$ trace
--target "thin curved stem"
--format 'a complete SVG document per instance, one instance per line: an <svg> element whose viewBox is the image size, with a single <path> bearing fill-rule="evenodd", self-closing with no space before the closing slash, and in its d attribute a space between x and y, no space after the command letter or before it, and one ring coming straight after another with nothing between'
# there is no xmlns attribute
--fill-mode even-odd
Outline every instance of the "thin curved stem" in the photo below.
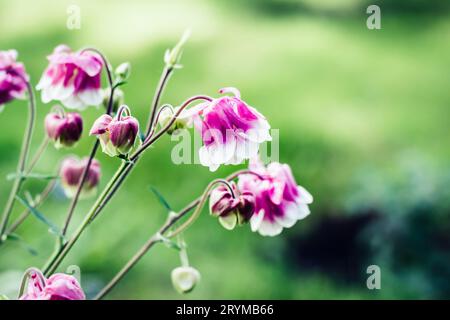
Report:
<svg viewBox="0 0 450 320"><path fill-rule="evenodd" d="M27 175L31 173L37 163L48 146L49 142L49 139L47 135L46 135L41 143L41 144L36 152L29 165L25 173L25 175Z"/></svg>
<svg viewBox="0 0 450 320"><path fill-rule="evenodd" d="M98 300L101 299L111 291L115 286L133 267L145 254L156 243L161 241L161 236L174 224L191 210L198 205L200 199L196 199L178 213L178 214L169 216L169 217L162 227L151 237L125 265L107 285L94 297L94 300Z"/></svg>
<svg viewBox="0 0 450 320"><path fill-rule="evenodd" d="M153 127L156 126L155 118L158 105L164 89L167 82L174 68L165 66L161 75L152 103L150 112L151 114L148 121L145 133L146 138L150 133L151 132Z"/></svg>
<svg viewBox="0 0 450 320"><path fill-rule="evenodd" d="M38 201L34 204L34 208L38 208L48 197L51 193L56 183L56 179L55 181L54 179L50 181L40 195ZM27 207L21 214L14 223L10 226L4 234L8 235L14 232L24 221L29 215L30 211Z"/></svg>
<svg viewBox="0 0 450 320"><path fill-rule="evenodd" d="M193 201L179 212L180 213L169 215L167 220L156 233L151 236L147 241L125 265L101 291L96 295L94 299L97 300L101 299L107 295L117 284L137 263L156 243L161 241L161 236L163 235L182 218L193 209L202 206L201 202L204 197L205 193L203 195ZM260 175L250 170L243 170L233 173L224 179L228 182L233 180L241 174L253 174L259 177L262 177Z"/></svg>
<svg viewBox="0 0 450 320"><path fill-rule="evenodd" d="M84 169L76 191L72 200L69 207L62 231L62 235L65 236L66 234L72 218L82 190L84 184L87 178L91 164L95 156L97 151L100 144L98 138L95 142L90 154L88 161ZM110 89L110 94L108 102L108 106L106 114L111 114L113 106L113 99L115 87L113 83L112 72L111 74L110 65L106 57L98 50L94 48L87 48L82 51L91 51L99 54L103 61L107 75L108 80Z"/></svg>
<svg viewBox="0 0 450 320"><path fill-rule="evenodd" d="M213 187L217 184L223 184L229 189L231 194L234 199L236 197L232 188L229 184L227 180L221 179L216 179L209 183L201 197L200 201L196 208L194 212L187 221L186 221L180 226L175 230L171 232L167 235L167 238L172 238L179 234L188 228L199 217L205 203L208 198Z"/></svg>
<svg viewBox="0 0 450 320"><path fill-rule="evenodd" d="M47 262L43 270L44 274L48 276L53 273L73 246L87 226L90 222L92 217L96 214L98 208L102 203L105 198L117 180L121 175L123 171L126 167L126 162L122 162L121 166L118 169L107 185L102 192L76 231L69 241L61 246Z"/></svg>
<svg viewBox="0 0 450 320"><path fill-rule="evenodd" d="M194 96L186 101L180 108L170 122L153 137L148 141L144 143L145 147L137 150L127 162L123 162L121 166L108 184L101 196L97 200L94 206L86 216L82 223L69 242L60 246L48 260L44 268L46 275L51 274L60 264L81 235L84 230L102 210L110 200L116 191L119 189L123 182L139 159L142 152L161 137L172 125L183 109L189 105L193 101L202 99L204 100L211 101L212 99L207 96Z"/></svg>
<svg viewBox="0 0 450 320"><path fill-rule="evenodd" d="M0 239L3 239L4 234L6 230L7 226L15 201L16 196L20 190L23 180L23 174L25 169L26 163L28 156L32 138L34 128L36 113L36 106L34 94L32 87L29 81L22 77L22 79L26 84L29 97L29 103L28 124L26 128L20 155L17 168L17 174L3 213L0 228Z"/></svg>
<svg viewBox="0 0 450 320"><path fill-rule="evenodd" d="M130 158L131 161L135 161L143 151L144 151L152 144L158 139L166 132L167 132L174 123L183 110L191 103L195 101L200 100L212 101L212 98L208 96L204 95L198 95L190 98L183 103L169 122L169 123L154 136L150 137L150 138L145 140L143 144Z"/></svg>

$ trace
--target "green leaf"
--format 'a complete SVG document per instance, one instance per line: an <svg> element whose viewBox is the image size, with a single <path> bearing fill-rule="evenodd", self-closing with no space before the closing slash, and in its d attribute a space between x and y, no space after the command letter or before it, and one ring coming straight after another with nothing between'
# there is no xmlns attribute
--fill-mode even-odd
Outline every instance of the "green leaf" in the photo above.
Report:
<svg viewBox="0 0 450 320"><path fill-rule="evenodd" d="M0 300L10 300L6 295L0 294Z"/></svg>
<svg viewBox="0 0 450 320"><path fill-rule="evenodd" d="M38 251L26 242L23 238L18 235L14 233L11 233L7 235L7 240L10 240L18 242L19 245L30 253L30 254L35 256L38 255Z"/></svg>
<svg viewBox="0 0 450 320"><path fill-rule="evenodd" d="M58 227L57 227L41 213L35 208L32 206L24 199L19 196L16 196L16 199L20 202L39 220L48 226L50 230L49 231L53 234L57 235L59 237L63 238L63 236L61 232Z"/></svg>
<svg viewBox="0 0 450 320"><path fill-rule="evenodd" d="M20 175L22 178L23 179L31 179L46 180L50 180L57 179L58 177L58 176L46 174L32 173L31 173L27 175ZM18 175L17 173L11 173L7 175L6 179L9 180L15 180Z"/></svg>
<svg viewBox="0 0 450 320"><path fill-rule="evenodd" d="M152 186L149 186L150 190L155 194L159 201L167 210L172 211L173 211L168 203L158 190Z"/></svg>

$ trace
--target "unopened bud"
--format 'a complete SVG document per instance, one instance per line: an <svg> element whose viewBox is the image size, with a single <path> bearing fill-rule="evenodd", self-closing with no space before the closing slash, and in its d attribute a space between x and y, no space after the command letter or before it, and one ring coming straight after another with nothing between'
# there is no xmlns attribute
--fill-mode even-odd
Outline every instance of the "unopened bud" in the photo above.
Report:
<svg viewBox="0 0 450 320"><path fill-rule="evenodd" d="M180 68L179 62L181 58L183 47L190 35L190 31L188 30L183 33L183 34L180 40L175 46L172 50L168 49L165 54L164 61L166 65L166 67L173 68Z"/></svg>
<svg viewBox="0 0 450 320"><path fill-rule="evenodd" d="M192 267L188 266L181 266L183 267L178 267L173 270L171 274L171 277L174 288L180 293L183 294L191 292L195 287L200 280L201 277L199 271Z"/></svg>
<svg viewBox="0 0 450 320"><path fill-rule="evenodd" d="M81 116L77 113L67 113L64 115L54 112L56 113L50 113L46 116L45 121L45 126L46 132L49 138L53 140L56 148L67 147L73 146L80 138L82 133L83 128L83 124Z"/></svg>
<svg viewBox="0 0 450 320"><path fill-rule="evenodd" d="M255 207L253 194L249 192L240 192L233 181L229 183L233 190L234 197L227 186L221 185L214 189L211 193L209 201L210 210L210 214L219 218L219 221L224 228L228 230L234 229L236 225L241 225L249 221L254 212L254 207Z"/></svg>
<svg viewBox="0 0 450 320"><path fill-rule="evenodd" d="M76 157L71 156L63 160L60 171L61 184L67 197L71 198L75 195L89 159L86 157L81 160ZM85 180L81 192L80 196L85 198L95 194L98 185L100 180L101 171L99 162L94 158L91 163Z"/></svg>
<svg viewBox="0 0 450 320"><path fill-rule="evenodd" d="M129 62L125 62L121 64L115 69L115 75L123 81L128 79L129 76L131 72L131 65Z"/></svg>
<svg viewBox="0 0 450 320"><path fill-rule="evenodd" d="M100 116L94 123L90 131L90 135L94 135L99 138L103 152L112 157L122 155L126 155L135 147L135 143L140 141L137 137L139 130L139 124L137 119L131 116L129 108L127 106L123 105L119 110L114 118L107 114ZM125 116L122 115L123 112L127 112Z"/></svg>

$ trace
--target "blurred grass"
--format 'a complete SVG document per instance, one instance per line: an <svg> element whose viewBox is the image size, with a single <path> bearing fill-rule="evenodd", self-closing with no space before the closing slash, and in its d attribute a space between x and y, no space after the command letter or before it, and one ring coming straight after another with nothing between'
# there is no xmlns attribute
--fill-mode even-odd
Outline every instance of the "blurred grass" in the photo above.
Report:
<svg viewBox="0 0 450 320"><path fill-rule="evenodd" d="M124 61L132 62L132 77L124 89L127 103L143 124L163 65L162 59L165 49L173 45L185 28L191 28L193 33L183 55L184 68L173 75L162 101L176 105L191 95L202 93L216 95L217 89L226 86L238 86L244 99L264 114L274 128L280 128L280 161L291 165L298 182L306 187L315 197L311 216L276 238L262 238L245 227L231 232L222 229L217 222L204 214L186 236L189 246L190 262L202 272L202 282L188 298L426 298L420 286L404 289L386 267L383 290L375 293L366 289L364 283L346 283L322 272L302 273L299 266L291 263L289 255L292 238L307 232L325 216L346 210L347 200L354 192L351 182L358 171L370 167L390 172L380 178L390 179L390 173L400 171L405 153L424 160L434 172L448 172L450 128L448 124L450 99L448 71L450 67L450 21L447 14L395 13L382 15L382 30L372 31L365 27L365 10L349 15L319 15L301 11L274 15L257 9L257 3L190 1L130 1L125 5L119 1L17 1L0 2L0 26L3 30L0 49L16 48L35 84L46 65L45 57L60 42L75 48L92 45L104 51L114 66ZM170 162L171 142L165 136L142 159L124 187L99 218L82 237L63 265L76 264L81 266L83 285L93 292L110 279L164 220L166 213L148 189L149 185L156 186L175 208L180 208L199 194L211 179L223 176L236 168L226 167L213 174L199 165L175 166ZM179 298L170 285L170 270L179 264L176 252L159 245L140 262L111 294L110 298ZM31 265L40 266L53 249L53 240L42 224L30 217L19 231L41 253L34 258L13 244L1 248L0 271L22 270ZM0 142L0 177L13 171L20 145L26 109L23 101L8 104L0 116L1 129ZM83 139L75 149L60 152L50 148L38 165L37 172L47 172L54 169L63 153L86 155L93 141L86 132L100 111L92 109L84 113L86 128ZM60 224L67 209L67 200L54 196L41 210ZM65 28L68 4L79 4L82 13L81 30L71 30ZM103 186L119 162L99 153L103 174ZM36 148L42 135L42 121L50 106L40 103L35 143ZM93 202L89 200L80 203L74 223L78 221ZM0 203L4 203L11 183L3 182L0 186ZM27 187L36 193L42 185L31 182ZM360 265L361 277L365 276L365 265Z"/></svg>

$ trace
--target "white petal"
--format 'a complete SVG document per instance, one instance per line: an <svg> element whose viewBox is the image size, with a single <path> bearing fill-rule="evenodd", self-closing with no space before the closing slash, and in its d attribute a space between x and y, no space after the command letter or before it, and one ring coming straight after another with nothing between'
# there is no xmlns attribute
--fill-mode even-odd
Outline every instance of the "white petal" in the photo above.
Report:
<svg viewBox="0 0 450 320"><path fill-rule="evenodd" d="M313 197L306 189L301 186L297 186L299 194L299 196L297 200L297 203L305 204L309 204L313 202Z"/></svg>
<svg viewBox="0 0 450 320"><path fill-rule="evenodd" d="M271 222L267 220L263 220L261 224L258 229L258 232L263 236L274 236L278 235L282 232L283 228L282 226L275 221L273 222Z"/></svg>
<svg viewBox="0 0 450 320"><path fill-rule="evenodd" d="M101 92L101 90L93 89L89 90L85 90L78 93L78 96L86 105L91 106L97 106L101 104L103 99Z"/></svg>
<svg viewBox="0 0 450 320"><path fill-rule="evenodd" d="M308 206L305 204L299 204L297 205L298 215L298 219L300 220L305 218L310 214L310 210Z"/></svg>
<svg viewBox="0 0 450 320"><path fill-rule="evenodd" d="M61 101L64 106L70 109L84 110L88 107L87 106L77 95L71 95L66 99Z"/></svg>
<svg viewBox="0 0 450 320"><path fill-rule="evenodd" d="M252 231L255 232L258 230L263 220L265 212L262 208L258 213L254 213L251 218L250 221L250 226Z"/></svg>
<svg viewBox="0 0 450 320"><path fill-rule="evenodd" d="M47 92L49 96L53 100L58 100L62 101L67 99L72 95L74 91L74 87L73 85L65 86L61 83L62 84L52 85L47 88Z"/></svg>

